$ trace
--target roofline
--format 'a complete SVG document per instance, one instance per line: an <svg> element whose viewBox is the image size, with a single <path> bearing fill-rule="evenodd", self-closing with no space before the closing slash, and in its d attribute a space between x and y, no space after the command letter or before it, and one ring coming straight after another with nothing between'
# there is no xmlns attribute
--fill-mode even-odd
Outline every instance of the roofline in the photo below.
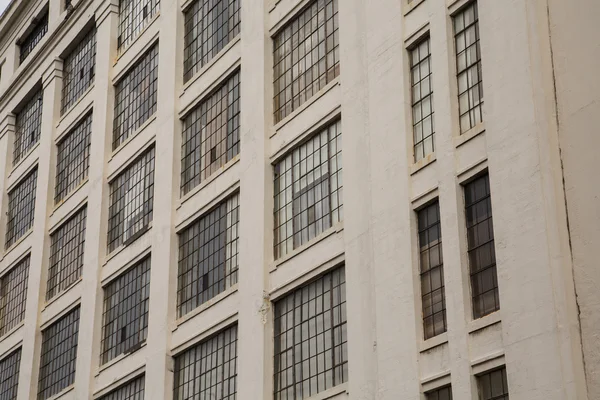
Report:
<svg viewBox="0 0 600 400"><path fill-rule="evenodd" d="M26 0L10 0L6 8L0 15L0 36L6 33L7 29L12 18L16 13L16 11L28 1Z"/></svg>

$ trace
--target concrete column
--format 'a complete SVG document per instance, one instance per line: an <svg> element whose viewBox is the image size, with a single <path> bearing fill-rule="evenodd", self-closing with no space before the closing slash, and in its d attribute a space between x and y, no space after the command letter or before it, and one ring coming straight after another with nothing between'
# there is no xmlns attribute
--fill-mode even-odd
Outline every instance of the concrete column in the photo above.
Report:
<svg viewBox="0 0 600 400"><path fill-rule="evenodd" d="M62 60L57 58L52 61L42 75L43 97L40 146L39 151L34 221L33 232L31 242L36 244L32 247L30 263L26 305L23 332L23 341L19 382L29 382L31 384L20 384L18 388L18 399L36 399L37 392L41 345L41 332L39 328L39 321L46 285L44 278L49 262L49 251L50 243L47 223L50 210L53 205L54 178L52 165L56 155L54 143L55 123L60 114L60 100L62 85Z"/></svg>
<svg viewBox="0 0 600 400"><path fill-rule="evenodd" d="M93 388L93 375L99 368L103 299L103 293L100 285L101 267L107 251L106 242L108 218L108 185L106 181L106 164L111 151L112 121L114 102L114 90L110 79L113 59L116 53L116 35L118 20L118 9L117 2L113 0L102 4L96 12L97 31L96 36L97 42L95 88L92 121L92 129L90 145L89 188L86 223L87 227L96 227L96 229L86 229L82 278L82 293L75 386L75 399L86 399Z"/></svg>
<svg viewBox="0 0 600 400"><path fill-rule="evenodd" d="M14 141L16 120L14 114L7 114L0 122L0 161L0 188L0 245L2 249L4 249L7 219L6 208L8 205L8 197L6 189L7 181L7 176L12 167L12 150Z"/></svg>
<svg viewBox="0 0 600 400"><path fill-rule="evenodd" d="M49 0L48 4L49 8L49 27L54 26L54 25L59 19L60 15L63 10L63 5L65 0Z"/></svg>

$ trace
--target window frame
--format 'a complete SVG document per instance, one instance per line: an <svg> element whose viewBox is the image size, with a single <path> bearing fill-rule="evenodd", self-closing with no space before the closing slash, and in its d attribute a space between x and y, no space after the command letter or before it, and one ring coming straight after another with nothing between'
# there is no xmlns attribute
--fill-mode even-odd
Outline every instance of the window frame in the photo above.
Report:
<svg viewBox="0 0 600 400"><path fill-rule="evenodd" d="M24 101L20 110L16 112L15 121L15 131L13 147L13 159L12 164L14 168L21 160L26 158L34 147L38 144L41 138L43 103L43 88L38 88Z"/></svg>
<svg viewBox="0 0 600 400"><path fill-rule="evenodd" d="M0 378L3 378L1 382L0 388L5 389L8 389L0 393L0 398L13 399L17 399L17 393L18 389L20 368L22 352L22 347L19 347L12 351L0 360L0 368L1 374ZM14 369L12 374L7 378L5 374L10 368ZM11 361L11 364L7 367L3 364ZM9 385L6 385L7 381Z"/></svg>
<svg viewBox="0 0 600 400"><path fill-rule="evenodd" d="M74 47L63 58L63 82L61 94L61 115L63 115L76 104L89 87L93 85L95 77L96 61L96 36L97 30L95 25L88 29L86 33L79 39Z"/></svg>
<svg viewBox="0 0 600 400"><path fill-rule="evenodd" d="M160 11L160 0L120 0L119 5L117 33L117 49L120 54L133 43L145 30L150 23ZM135 19L131 24L128 23L130 18ZM123 7L125 2L130 2L125 5L129 8L125 9ZM142 2L148 3L142 7ZM150 11L145 7L150 5Z"/></svg>
<svg viewBox="0 0 600 400"><path fill-rule="evenodd" d="M476 375L478 398L481 400L509 400L510 395L506 367L505 365L486 371ZM490 397L483 397L485 396L482 382L484 378L488 378L490 382L490 392L491 390L491 383L492 375L500 372L501 374L502 386L503 394L496 394L490 393Z"/></svg>
<svg viewBox="0 0 600 400"><path fill-rule="evenodd" d="M38 166L36 165L21 178L18 182L8 193L7 218L5 234L5 250L10 248L29 232L32 230L35 220L35 207L37 186ZM18 200L13 197L16 193L21 200L14 204ZM20 207L18 205L27 201L31 202Z"/></svg>
<svg viewBox="0 0 600 400"><path fill-rule="evenodd" d="M19 49L19 65L23 64L46 35L48 33L49 23L49 9L46 7L38 16L34 17L33 22L27 33L20 38L17 42Z"/></svg>
<svg viewBox="0 0 600 400"><path fill-rule="evenodd" d="M24 320L25 316L28 284L31 254L28 253L4 273L0 277L0 338L4 336L18 326Z"/></svg>
<svg viewBox="0 0 600 400"><path fill-rule="evenodd" d="M408 49L409 55L408 55L410 74L409 82L410 86L412 138L413 163L416 163L430 155L435 153L435 116L432 61L431 44L431 40L429 31L412 43ZM424 97L422 94L423 89L422 84L427 78L429 82L429 92ZM426 120L430 118L429 124L432 131L425 135ZM423 44L426 44L427 55L421 59L421 52ZM431 148L430 152L426 150L426 141L430 138ZM424 79L423 75L423 65L427 65L428 73ZM424 106L429 101L429 113L426 114ZM418 71L419 81L415 81L415 71ZM419 95L418 101L415 94L417 86ZM415 63L415 52L419 53ZM418 139L419 127L420 125L420 139Z"/></svg>
<svg viewBox="0 0 600 400"><path fill-rule="evenodd" d="M143 373L135 377L120 385L106 394L96 399L97 400L141 400L144 398L145 390L145 373Z"/></svg>

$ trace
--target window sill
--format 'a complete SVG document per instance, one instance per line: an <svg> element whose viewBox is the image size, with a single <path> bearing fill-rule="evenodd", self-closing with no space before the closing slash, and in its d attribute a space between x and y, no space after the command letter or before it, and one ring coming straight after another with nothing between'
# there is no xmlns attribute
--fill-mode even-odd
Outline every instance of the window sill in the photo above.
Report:
<svg viewBox="0 0 600 400"><path fill-rule="evenodd" d="M112 252L108 254L106 259L102 266L106 266L110 261L127 248L151 231L152 227L152 221L150 221L148 225L144 230L142 234L133 241L132 242L127 244L123 243L119 247L115 248Z"/></svg>
<svg viewBox="0 0 600 400"><path fill-rule="evenodd" d="M407 0L406 2L406 6L403 15L405 16L412 12L412 11L425 1L426 0L415 0L409 1Z"/></svg>
<svg viewBox="0 0 600 400"><path fill-rule="evenodd" d="M410 166L410 175L413 175L425 168L429 165L434 163L437 160L436 153L430 153L424 158L414 163Z"/></svg>
<svg viewBox="0 0 600 400"><path fill-rule="evenodd" d="M72 114L79 104L83 102L93 90L95 86L95 82L92 82L90 86L84 91L74 103L70 105L60 117L58 124L56 125L57 129L69 115ZM78 122L82 116L86 116L87 112L85 112L75 118L74 123L75 124ZM55 139L57 143L61 140L63 135L61 135ZM70 125L65 131L65 133L71 129Z"/></svg>
<svg viewBox="0 0 600 400"><path fill-rule="evenodd" d="M55 296L48 300L45 300L42 308L42 312L43 312L47 309L54 303L58 301L59 299L63 297L68 293L81 282L82 282L82 277L79 277L77 280L68 286L60 292L54 295Z"/></svg>
<svg viewBox="0 0 600 400"><path fill-rule="evenodd" d="M475 320L469 321L467 328L468 333L470 334L501 322L501 317L498 309L497 311Z"/></svg>
<svg viewBox="0 0 600 400"><path fill-rule="evenodd" d="M128 52L135 44L141 40L144 35L150 28L159 18L161 13L159 8L154 16L148 21L146 25L137 35L131 42L121 48L117 48L117 56L116 60L113 65L116 65ZM139 55L143 54L148 49L144 48ZM114 79L113 83L119 81L121 77L118 77L118 79ZM125 71L129 69L129 67L127 67L122 70ZM152 38L149 42L153 42ZM150 48L151 46L147 47Z"/></svg>
<svg viewBox="0 0 600 400"><path fill-rule="evenodd" d="M142 343L133 351L125 353L121 353L111 360L104 364L99 367L98 371L95 375L95 377L98 377L104 370L108 369L121 361L126 358L136 353L142 349L146 347L147 341L146 339L143 343Z"/></svg>
<svg viewBox="0 0 600 400"><path fill-rule="evenodd" d="M27 161L29 157L40 145L40 140L38 140L36 144L29 150L24 154L22 156L18 163L13 166L9 174L8 175L9 180L13 173L15 173L17 169ZM9 192L11 188L10 189L6 191Z"/></svg>
<svg viewBox="0 0 600 400"><path fill-rule="evenodd" d="M67 387L60 392L46 399L47 400L56 400L64 396L74 390L75 386L75 384L71 384L71 385Z"/></svg>
<svg viewBox="0 0 600 400"><path fill-rule="evenodd" d="M485 132L485 124L482 122L458 136L454 136L453 141L456 148L461 146L465 143Z"/></svg>
<svg viewBox="0 0 600 400"><path fill-rule="evenodd" d="M31 227L27 232L13 243L9 248L5 249L4 254L0 261L2 261L16 248L30 236L32 235L33 231L33 227Z"/></svg>
<svg viewBox="0 0 600 400"><path fill-rule="evenodd" d="M423 341L421 341L420 346L420 352L422 353L437 347L445 344L448 343L448 336L447 332L443 332L443 333Z"/></svg>
<svg viewBox="0 0 600 400"><path fill-rule="evenodd" d="M51 217L59 210L61 206L65 203L84 187L88 183L89 179L87 177L83 180L62 199L57 203L55 204L53 209L50 214L49 217ZM80 207L75 207L76 210ZM87 198L83 201L87 200Z"/></svg>
<svg viewBox="0 0 600 400"><path fill-rule="evenodd" d="M337 395L345 393L349 394L348 389L348 382L340 384L324 391L316 394L312 396L305 398L305 400L324 400L329 399Z"/></svg>
<svg viewBox="0 0 600 400"><path fill-rule="evenodd" d="M21 329L24 325L24 320L20 322L8 331L1 336L0 337L0 343L5 340L7 339Z"/></svg>
<svg viewBox="0 0 600 400"><path fill-rule="evenodd" d="M195 317L200 314L207 309L217 304L238 291L238 282L232 286L216 296L210 299L206 302L196 308L185 315L176 320L176 326L172 330L174 333L179 327Z"/></svg>
<svg viewBox="0 0 600 400"><path fill-rule="evenodd" d="M114 150L112 152L108 161L109 162L113 160L117 154L123 150L132 140L138 136L155 121L157 117L156 112L146 120L142 125L132 132L130 136L123 142ZM142 148L146 148L145 144ZM109 182L112 178L108 180ZM136 157L132 157L132 159ZM113 134L114 136L114 131ZM111 145L112 147L112 142Z"/></svg>

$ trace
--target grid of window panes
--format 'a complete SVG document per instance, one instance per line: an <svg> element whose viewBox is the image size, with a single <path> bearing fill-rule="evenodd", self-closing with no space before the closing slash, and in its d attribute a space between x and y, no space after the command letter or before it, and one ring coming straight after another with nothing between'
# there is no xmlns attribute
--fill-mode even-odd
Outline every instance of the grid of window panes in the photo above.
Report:
<svg viewBox="0 0 600 400"><path fill-rule="evenodd" d="M48 270L48 274L46 300L50 299L66 289L81 277L84 258L84 251L86 224L87 209L85 206L61 226L50 236L51 241L50 252L50 265Z"/></svg>
<svg viewBox="0 0 600 400"><path fill-rule="evenodd" d="M152 219L153 211L155 148L152 147L139 157L110 183L110 199L108 233L108 254L121 245L131 243L145 232L148 228Z"/></svg>
<svg viewBox="0 0 600 400"><path fill-rule="evenodd" d="M113 126L113 150L119 147L129 136L155 113L157 105L158 54L158 45L154 45L115 86L115 106Z"/></svg>
<svg viewBox="0 0 600 400"><path fill-rule="evenodd" d="M39 140L41 136L41 128L42 106L43 102L42 91L40 90L31 97L20 111L16 115L15 139L13 153L13 165L16 165Z"/></svg>
<svg viewBox="0 0 600 400"><path fill-rule="evenodd" d="M24 319L27 293L29 267L30 263L30 256L28 255L6 274L0 278L0 336L4 335L19 324Z"/></svg>
<svg viewBox="0 0 600 400"><path fill-rule="evenodd" d="M119 25L117 41L118 47L120 50L130 44L145 28L152 19L159 11L159 0L121 0L119 4Z"/></svg>
<svg viewBox="0 0 600 400"><path fill-rule="evenodd" d="M85 91L90 87L94 80L95 74L96 34L95 28L90 31L64 59L62 100L61 105L61 113L64 113L70 106L74 104Z"/></svg>
<svg viewBox="0 0 600 400"><path fill-rule="evenodd" d="M32 228L34 220L35 203L37 182L37 166L33 171L28 174L15 188L8 193L8 204L7 223L5 243L5 248L8 248L24 235Z"/></svg>
<svg viewBox="0 0 600 400"><path fill-rule="evenodd" d="M79 306L50 326L42 332L42 343L37 400L44 400L58 393L74 383L76 363L80 310Z"/></svg>
<svg viewBox="0 0 600 400"><path fill-rule="evenodd" d="M237 326L235 325L221 331L210 338L176 356L174 360L174 400L212 399L217 400L235 400L237 389Z"/></svg>
<svg viewBox="0 0 600 400"><path fill-rule="evenodd" d="M55 191L54 201L56 205L83 182L88 176L91 138L92 114L90 113L82 119L72 131L65 136L57 145L57 165Z"/></svg>
<svg viewBox="0 0 600 400"><path fill-rule="evenodd" d="M147 337L150 278L150 258L148 257L143 260L108 284L104 289L104 304L101 365L121 354L132 352L144 343Z"/></svg>
<svg viewBox="0 0 600 400"><path fill-rule="evenodd" d="M426 400L452 400L452 394L450 385L442 388L440 388L426 393Z"/></svg>
<svg viewBox="0 0 600 400"><path fill-rule="evenodd" d="M145 375L142 375L137 378L131 381L130 381L104 396L100 397L99 400L144 400Z"/></svg>
<svg viewBox="0 0 600 400"><path fill-rule="evenodd" d="M420 272L424 337L428 339L445 332L447 328L444 278L443 273L442 240L439 207L439 202L434 202L418 212L418 222L420 254Z"/></svg>
<svg viewBox="0 0 600 400"><path fill-rule="evenodd" d="M494 241L493 223L489 182L489 175L484 175L467 184L464 189L465 193L466 220L467 226L468 254L470 270L473 311L474 318L479 318L500 309Z"/></svg>
<svg viewBox="0 0 600 400"><path fill-rule="evenodd" d="M282 29L274 38L274 116L276 124L318 92L321 89L339 75L340 66L339 43L338 0L314 0L297 16Z"/></svg>
<svg viewBox="0 0 600 400"><path fill-rule="evenodd" d="M48 11L44 11L46 12L41 16L39 18L32 30L26 37L21 40L19 44L20 48L20 54L19 58L21 64L25 60L37 45L42 39L48 31Z"/></svg>
<svg viewBox="0 0 600 400"><path fill-rule="evenodd" d="M473 2L458 14L454 18L455 43L457 58L457 73L459 102L460 128L461 133L465 132L479 123L483 121L483 92L480 45L479 35L477 3Z"/></svg>
<svg viewBox="0 0 600 400"><path fill-rule="evenodd" d="M239 211L239 195L235 194L222 202L183 231L179 236L178 294L178 316L181 317L238 282L238 233Z"/></svg>
<svg viewBox="0 0 600 400"><path fill-rule="evenodd" d="M413 124L414 158L415 162L419 161L429 154L433 153L435 149L434 136L435 130L434 125L433 92L431 74L431 64L430 39L426 38L411 50L410 56L412 92L411 96L412 100Z"/></svg>
<svg viewBox="0 0 600 400"><path fill-rule="evenodd" d="M181 190L182 196L198 185L232 159L239 153L240 147L239 129L240 125L240 74L238 72L223 83L214 93L186 116L183 122L182 147L182 159Z"/></svg>
<svg viewBox="0 0 600 400"><path fill-rule="evenodd" d="M12 400L17 399L18 382L19 376L21 357L21 347L0 361L0 399Z"/></svg>
<svg viewBox="0 0 600 400"><path fill-rule="evenodd" d="M477 378L479 389L479 399L484 400L509 400L509 392L505 367L477 376Z"/></svg>
<svg viewBox="0 0 600 400"><path fill-rule="evenodd" d="M339 120L314 135L307 141L293 150L275 165L274 196L274 216L275 220L274 243L275 259L279 258L311 240L335 224L343 219L343 197L341 124Z"/></svg>
<svg viewBox="0 0 600 400"><path fill-rule="evenodd" d="M297 400L310 397L347 381L348 375L347 320L345 284L345 272L343 266L323 275L314 281L294 291L275 303L274 314L274 382L275 400Z"/></svg>

